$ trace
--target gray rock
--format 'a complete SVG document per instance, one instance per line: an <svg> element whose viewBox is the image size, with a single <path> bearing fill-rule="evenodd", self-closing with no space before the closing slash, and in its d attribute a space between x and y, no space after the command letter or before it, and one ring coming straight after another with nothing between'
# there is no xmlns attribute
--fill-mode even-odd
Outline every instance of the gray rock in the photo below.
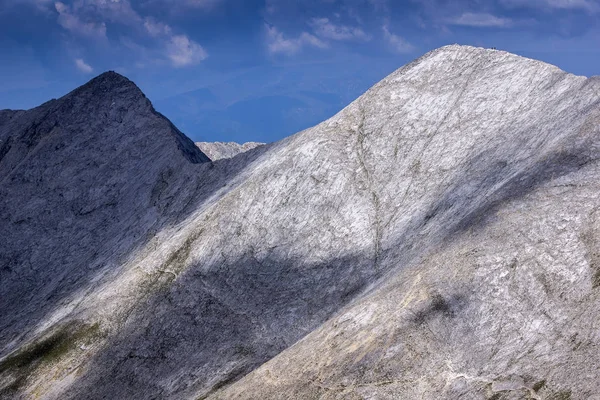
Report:
<svg viewBox="0 0 600 400"><path fill-rule="evenodd" d="M108 101L72 94L14 118L2 126L0 139L17 142L0 162L0 240L1 246L0 389L6 398L265 398L592 399L600 395L596 377L600 364L598 328L594 325L600 314L598 267L598 170L600 81L567 74L552 66L499 51L449 45L432 52L390 75L333 118L287 139L212 163L197 163L206 157L152 110L149 103L117 85L99 98L131 102L115 121Z"/></svg>
<svg viewBox="0 0 600 400"><path fill-rule="evenodd" d="M241 144L234 142L196 142L195 144L199 147L201 151L214 161L225 158L231 158L241 153L265 144L266 143L248 142Z"/></svg>
<svg viewBox="0 0 600 400"><path fill-rule="evenodd" d="M109 71L59 100L54 100L29 111L3 112L0 122L0 262L0 346L3 356L21 346L22 340L37 337L38 331L54 325L55 320L46 320L49 314L63 307L70 310L69 296L85 295L86 287L105 273L115 273L122 260L165 223L176 222L164 214L174 194L172 184L186 180L185 174L174 177L174 171L209 160L193 143L154 110L150 103L133 83Z"/></svg>
<svg viewBox="0 0 600 400"><path fill-rule="evenodd" d="M598 248L597 190L600 108L599 81L566 74L551 66L505 53L453 46L437 50L391 75L337 117L339 125L355 117L357 132L365 132L360 145L366 169L371 171L374 206L382 221L380 265L388 271L384 278L372 284L370 289L305 338L213 398L272 398L390 399L405 398L450 399L599 399L600 339L594 322L600 312L598 270L595 259Z"/></svg>

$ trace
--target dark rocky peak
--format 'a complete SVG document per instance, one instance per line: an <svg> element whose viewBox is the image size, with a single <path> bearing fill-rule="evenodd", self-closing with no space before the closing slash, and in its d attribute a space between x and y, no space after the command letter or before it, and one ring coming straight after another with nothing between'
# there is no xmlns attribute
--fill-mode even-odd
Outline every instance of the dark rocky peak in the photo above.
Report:
<svg viewBox="0 0 600 400"><path fill-rule="evenodd" d="M137 85L125 77L113 71L108 71L94 78L85 84L58 99L47 102L33 109L22 112L5 112L0 115L0 141L5 154L0 159L4 165L0 164L0 168L12 168L46 138L61 142L59 148L70 147L86 147L86 157L107 158L104 153L126 148L136 148L135 152L151 152L148 146L160 148L165 155L172 150L174 155L179 154L192 163L198 163L211 161L199 149L164 116L155 111L151 103ZM12 149L11 155L8 149Z"/></svg>
<svg viewBox="0 0 600 400"><path fill-rule="evenodd" d="M63 102L62 109L72 115L78 112L83 120L98 119L104 124L112 125L117 129L113 132L118 135L122 133L148 136L153 141L159 142L165 140L164 145L169 146L173 139L177 147L188 161L194 163L209 162L209 158L200 151L189 138L180 131L164 116L155 110L150 101L133 81L113 71L107 71L96 77L59 100ZM143 130L138 128L141 123L147 123L158 129Z"/></svg>
<svg viewBox="0 0 600 400"><path fill-rule="evenodd" d="M118 109L134 109L138 112L152 112L153 108L150 102L139 88L131 81L125 77L113 71L108 71L96 77L91 80L60 99L63 104L67 109L80 108L84 108L88 111L95 113Z"/></svg>
<svg viewBox="0 0 600 400"><path fill-rule="evenodd" d="M115 92L120 93L127 91L137 92L143 96L143 94L134 82L123 76L113 71L107 71L97 76L76 90L76 91L83 90L90 90L100 92Z"/></svg>
<svg viewBox="0 0 600 400"><path fill-rule="evenodd" d="M111 85L131 85L135 86L134 83L124 76L114 71L110 70L105 72L90 80L89 84L96 83L105 83Z"/></svg>

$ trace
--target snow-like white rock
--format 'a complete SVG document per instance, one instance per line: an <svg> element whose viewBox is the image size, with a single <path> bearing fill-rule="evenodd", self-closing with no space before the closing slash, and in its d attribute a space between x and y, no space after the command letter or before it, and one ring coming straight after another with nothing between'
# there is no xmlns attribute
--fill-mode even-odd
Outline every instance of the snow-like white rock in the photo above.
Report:
<svg viewBox="0 0 600 400"><path fill-rule="evenodd" d="M599 393L595 377L600 366L598 344L600 228L597 193L600 108L600 81L571 75L552 66L499 51L462 46L449 46L433 51L393 73L330 120L274 144L261 146L230 159L209 163L173 127L147 108L145 98L114 110L110 104L123 96L119 85L101 90L102 106L90 96L71 95L9 119L0 114L0 141L14 143L1 159L0 216L1 261L0 384L7 396L59 398L433 398L592 398Z"/></svg>
<svg viewBox="0 0 600 400"><path fill-rule="evenodd" d="M231 158L239 154L265 144L266 143L252 142L248 142L241 144L234 142L196 142L196 144L201 151L205 154L213 161L226 158Z"/></svg>

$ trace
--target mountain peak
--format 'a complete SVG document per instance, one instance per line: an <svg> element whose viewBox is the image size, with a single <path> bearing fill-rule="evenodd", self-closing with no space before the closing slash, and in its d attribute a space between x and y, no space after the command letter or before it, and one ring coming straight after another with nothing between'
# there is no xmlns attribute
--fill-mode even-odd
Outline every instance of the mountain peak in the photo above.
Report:
<svg viewBox="0 0 600 400"><path fill-rule="evenodd" d="M492 48L477 47L466 45L453 44L440 47L430 51L408 65L428 65L432 63L436 66L440 66L444 69L449 68L456 60L472 60L480 58L483 58L489 61L492 61L506 55L517 57L519 56L500 50Z"/></svg>
<svg viewBox="0 0 600 400"><path fill-rule="evenodd" d="M91 95L97 98L104 97L107 93L111 98L117 96L122 98L125 97L135 101L141 100L149 103L146 97L136 84L124 76L112 71L107 71L97 76L72 92L73 95L80 96Z"/></svg>
<svg viewBox="0 0 600 400"><path fill-rule="evenodd" d="M427 53L415 61L419 61L432 60L436 63L452 62L458 60L471 60L480 59L486 62L503 62L507 61L524 63L533 66L545 66L548 70L553 72L562 71L557 67L539 60L529 58L503 50L495 48L470 46L470 45L451 44L433 50Z"/></svg>
<svg viewBox="0 0 600 400"><path fill-rule="evenodd" d="M91 80L90 83L93 82L97 84L122 85L131 85L135 86L134 83L124 76L114 71L110 70L99 75Z"/></svg>
<svg viewBox="0 0 600 400"><path fill-rule="evenodd" d="M166 154L173 150L193 164L211 161L194 144L165 117L156 111L149 100L133 81L113 71L106 71L62 97L25 112L19 120L8 126L8 122L14 118L15 112L4 112L0 117L0 137L10 134L14 140L25 140L28 146L21 152L13 152L11 166L26 156L29 149L35 147L58 126L70 143L76 137L83 141L94 141L93 149L102 157L107 156L101 153L117 143L122 147L143 145L143 141L154 142ZM27 129L35 132L28 136ZM17 135L19 131L23 136Z"/></svg>
<svg viewBox="0 0 600 400"><path fill-rule="evenodd" d="M436 80L441 84L450 79L464 79L466 84L468 75L477 75L489 82L491 77L491 70L496 77L508 75L515 79L514 83L520 85L526 83L519 81L519 76L526 75L540 79L547 79L552 80L554 75L567 74L558 67L547 63L498 49L455 44L451 44L434 49L420 57L396 70L374 86L361 97L361 102L370 101L376 90L390 91L399 90L399 88L393 89L389 84L398 84L403 85L409 82L419 82L429 85ZM516 70L520 71L520 75L509 73ZM525 86L525 89L532 89L532 86ZM505 82L499 79L499 84Z"/></svg>
<svg viewBox="0 0 600 400"><path fill-rule="evenodd" d="M597 328L588 322L599 318L600 201L596 184L599 178L598 84L528 59L497 50L453 45L437 49L385 79L330 120L281 141L231 159L199 166L207 157L153 108L133 83L116 73L104 73L68 96L29 111L4 113L5 128L0 127L0 328L0 398L40 397L69 399L152 398L262 399L344 397L451 399L495 397L584 398L598 392L596 380L600 356ZM214 145L232 149L231 142Z"/></svg>

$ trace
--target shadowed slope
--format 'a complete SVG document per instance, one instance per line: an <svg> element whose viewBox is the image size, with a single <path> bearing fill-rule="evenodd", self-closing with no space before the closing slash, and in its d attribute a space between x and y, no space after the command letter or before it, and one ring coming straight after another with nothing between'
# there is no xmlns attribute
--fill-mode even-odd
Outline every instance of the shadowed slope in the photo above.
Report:
<svg viewBox="0 0 600 400"><path fill-rule="evenodd" d="M190 140L154 111L150 103L133 83L116 73L108 71L62 98L28 111L1 112L9 117L0 121L0 221L0 282L0 310L0 348L10 349L16 336L27 334L27 329L71 292L77 290L111 264L116 264L136 247L148 240L147 233L165 223L163 214L170 207L164 196L174 182L164 182L176 170L180 171L179 177L185 179L185 171L192 171L193 163L210 161Z"/></svg>
<svg viewBox="0 0 600 400"><path fill-rule="evenodd" d="M357 125L364 134L365 164L372 172L379 210L386 210L386 199L398 205L380 213L384 226L381 264L396 265L379 284L372 285L369 294L348 306L308 336L232 386L213 395L214 399L245 398L319 398L342 399L354 398L501 399L535 398L588 399L600 393L594 377L600 365L597 329L591 321L599 314L596 263L599 199L597 193L600 151L600 92L597 80L572 76L547 65L500 52L452 46L434 52L385 79L354 105L363 122ZM379 160L392 152L397 163L410 166L403 171ZM408 176L405 184L394 190L401 176ZM391 114L395 116L382 122L376 116ZM386 229L395 230L386 242ZM397 143L384 144L394 136Z"/></svg>
<svg viewBox="0 0 600 400"><path fill-rule="evenodd" d="M172 344L159 339L166 337L163 329L136 328L155 317L143 309L137 310L139 320L117 345L96 363L93 370L112 371L108 377L92 373L79 382L87 393L101 393L107 379L129 388L127 394L174 396L204 395L236 379L259 360L272 354L264 345L282 343L270 348L277 351L311 330L321 320L357 296L366 284L375 290L377 277L389 271L397 271L419 262L443 243L458 239L459 232L475 225L469 209L496 211L499 204L524 196L544 181L564 175L593 159L593 130L587 129L598 96L584 78L571 76L549 65L503 53L465 47L448 47L432 53L387 78L333 119L271 147L240 188L220 200L206 215L203 225L189 220L186 227L202 226L202 231L189 242L183 269L169 289L157 297L152 310L161 309L158 326L178 326L169 330ZM208 323L216 332L227 331L226 337L201 334L191 321L174 316L187 304L192 304L189 315L205 322L211 319L202 312L204 301L189 303L196 292L209 293L235 315L247 317L256 328L249 336L235 334L238 319L220 313L222 323ZM302 397L311 393L267 391L252 392L253 384L240 387L245 398L264 395ZM126 349L142 349L145 361L125 361ZM454 307L438 300L420 319ZM552 155L561 147L567 155L586 149L592 153L575 157ZM224 349L235 343L252 351L228 354ZM300 389L311 380L297 370L293 375L307 378L291 388ZM506 160L513 161L504 172L491 168ZM443 198L454 199L455 207L438 206ZM503 193L502 185L509 189L494 200L490 193ZM311 279L293 278L293 270ZM117 386L109 390L113 396L120 392ZM559 118L545 112L554 108ZM459 305L466 295L457 293ZM325 298L324 293L343 294ZM146 365L146 372L140 372L139 365ZM212 348L223 349L211 356ZM524 91L522 81L531 82ZM197 358L183 355L193 351Z"/></svg>
<svg viewBox="0 0 600 400"><path fill-rule="evenodd" d="M545 377L529 367L528 340L543 347L542 338L556 336L565 327L559 324L581 303L581 315L598 315L593 302L561 301L560 293L593 297L590 272L578 240L578 228L595 202L592 191L564 194L560 186L575 183L590 187L596 172L598 100L598 82L567 74L552 66L502 52L451 45L432 52L393 73L332 119L280 142L191 170L183 167L162 175L147 196L160 199L163 224L153 226L152 238L134 248L82 295L65 296L61 313L53 313L45 327L78 321L82 329L97 324L102 335L83 347L72 347L51 366L37 366L14 393L42 393L49 398L193 398L213 395L227 398L396 397L456 398L455 393L500 397L505 387L536 388ZM561 394L568 385L590 391L584 381L597 359L583 363L574 352L554 346L560 354L549 365L548 390ZM554 307L550 319L526 325L535 317L523 302L523 296L543 299ZM496 334L511 353L484 353ZM592 222L585 232L592 261L596 242ZM560 374L559 366L567 362L583 374ZM517 282L503 280L522 262ZM10 356L28 360L30 346ZM25 366L5 373L18 381ZM132 231L123 230L115 242L130 240ZM117 229L141 225L131 218ZM238 382L234 382L273 356L270 361ZM527 292L539 275L539 284L531 296ZM570 248L568 257L551 250ZM550 247L538 242L548 234ZM474 354L465 347L470 344L480 350ZM588 328L586 341L596 343ZM39 345L48 343L38 332ZM538 333L542 322L548 329Z"/></svg>

